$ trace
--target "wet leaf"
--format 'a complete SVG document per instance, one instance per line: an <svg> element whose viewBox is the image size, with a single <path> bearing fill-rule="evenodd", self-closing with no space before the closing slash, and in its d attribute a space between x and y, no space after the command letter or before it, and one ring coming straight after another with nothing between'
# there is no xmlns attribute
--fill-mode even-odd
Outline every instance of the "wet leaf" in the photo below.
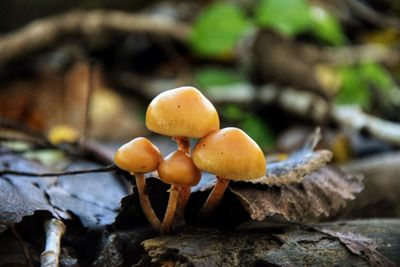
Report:
<svg viewBox="0 0 400 267"><path fill-rule="evenodd" d="M237 195L253 220L262 220L269 216L276 214L280 214L289 220L303 221L310 217L315 217L322 214L328 216L338 211L341 207L345 206L346 201L354 199L356 193L360 192L363 188L361 176L354 176L346 174L337 168L332 166L326 166L304 177L301 183L276 186L269 187L265 186L252 186L241 183L236 184L234 183L230 184L230 190Z"/></svg>
<svg viewBox="0 0 400 267"><path fill-rule="evenodd" d="M19 176L5 175L0 175L0 223L8 225L14 224L20 222L23 217L33 215L35 211L48 211L54 216L58 216L52 205L50 203L45 192L46 182L52 181L56 178L48 178L44 179ZM10 168L23 171L29 170L30 171L34 170L41 171L45 169L39 165L33 162L21 159L17 159L13 156L0 156L0 166L3 168Z"/></svg>
<svg viewBox="0 0 400 267"><path fill-rule="evenodd" d="M6 224L12 224L20 222L24 216L32 215L35 211L39 211L43 210L48 211L56 217L61 217L65 219L71 219L71 213L77 216L85 227L95 228L113 223L119 207L119 202L122 197L127 194L126 190L116 178L111 173L93 174L89 173L75 176L49 177L44 178L38 177L29 177L6 175L0 178L0 190L2 191L0 197L0 222ZM49 169L38 163L28 159L24 158L20 155L9 155L0 157L0 162L4 168L20 171L25 171L41 173L45 172L49 172ZM81 163L72 168L89 168L88 163Z"/></svg>

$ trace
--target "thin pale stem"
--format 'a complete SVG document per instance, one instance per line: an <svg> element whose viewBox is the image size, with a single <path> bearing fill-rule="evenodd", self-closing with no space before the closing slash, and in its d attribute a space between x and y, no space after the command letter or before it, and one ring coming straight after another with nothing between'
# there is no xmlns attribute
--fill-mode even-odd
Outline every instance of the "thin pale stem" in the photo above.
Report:
<svg viewBox="0 0 400 267"><path fill-rule="evenodd" d="M180 193L180 187L177 185L172 184L170 190L169 189L170 193L168 204L166 211L161 228L162 228L162 233L170 233L171 231L172 223L173 223L177 207L179 197Z"/></svg>
<svg viewBox="0 0 400 267"><path fill-rule="evenodd" d="M55 218L45 222L46 242L45 249L42 253L40 257L41 263L41 267L58 267L59 265L60 249L61 239L66 229L65 224L61 221Z"/></svg>
<svg viewBox="0 0 400 267"><path fill-rule="evenodd" d="M217 176L217 182L213 189L202 208L199 213L199 217L200 219L204 219L208 217L216 208L220 202L228 185L229 181L228 179L222 178Z"/></svg>
<svg viewBox="0 0 400 267"><path fill-rule="evenodd" d="M151 205L151 203L148 195L146 191L146 183L145 178L143 173L134 173L136 180L136 184L138 191L140 203L143 211L145 215L152 227L160 231L161 227L161 223L154 211Z"/></svg>

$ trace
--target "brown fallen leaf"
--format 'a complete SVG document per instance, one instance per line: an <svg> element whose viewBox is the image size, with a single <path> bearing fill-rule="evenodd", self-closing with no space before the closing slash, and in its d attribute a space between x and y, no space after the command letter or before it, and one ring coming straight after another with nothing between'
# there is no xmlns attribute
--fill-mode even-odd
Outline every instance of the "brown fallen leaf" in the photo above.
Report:
<svg viewBox="0 0 400 267"><path fill-rule="evenodd" d="M347 200L354 199L356 193L360 192L363 188L362 181L362 176L352 175L347 174L333 166L326 166L306 176L301 183L277 186L268 186L260 185L256 186L243 183L232 183L230 189L239 199L253 220L262 220L269 216L276 214L280 214L290 220L304 221L308 216L318 216L322 214L326 216L336 212L345 205Z"/></svg>

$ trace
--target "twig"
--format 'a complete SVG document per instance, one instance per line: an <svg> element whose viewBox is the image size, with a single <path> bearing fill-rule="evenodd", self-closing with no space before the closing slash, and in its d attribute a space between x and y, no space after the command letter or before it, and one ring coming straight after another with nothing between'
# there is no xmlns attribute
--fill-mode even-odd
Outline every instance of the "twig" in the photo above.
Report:
<svg viewBox="0 0 400 267"><path fill-rule="evenodd" d="M96 161L102 164L113 164L113 159L112 155L105 150L99 147L96 143L87 141L80 147L76 148L72 146L67 147L55 145L50 142L47 138L47 136L24 125L18 122L9 120L8 119L0 118L0 128L6 128L14 130L19 131L30 136L35 138L35 140L30 141L36 143L42 147L49 148L59 150L64 152L68 155L74 157L78 157L82 158L83 156L88 155L94 157ZM15 138L16 141L24 141L23 137L22 139Z"/></svg>
<svg viewBox="0 0 400 267"><path fill-rule="evenodd" d="M361 1L355 0L346 0L347 5L348 5L355 15L360 17L364 19L370 23L383 28L392 27L398 29L400 29L400 22L397 18L384 15L381 14L367 5Z"/></svg>
<svg viewBox="0 0 400 267"><path fill-rule="evenodd" d="M0 40L0 65L4 65L16 58L20 58L28 54L53 45L69 36L80 36L92 43L105 38L108 34L145 32L153 34L165 35L178 40L186 40L190 33L190 29L186 24L161 18L158 18L146 15L141 15L120 11L91 10L93 11L75 11L34 21L17 31L3 36Z"/></svg>
<svg viewBox="0 0 400 267"><path fill-rule="evenodd" d="M340 124L351 128L357 130L364 130L376 138L381 140L386 141L399 146L400 144L400 123L390 122L374 116L366 114L357 106L337 106L333 108L332 115L335 120Z"/></svg>
<svg viewBox="0 0 400 267"><path fill-rule="evenodd" d="M47 145L48 146L55 147L52 143L48 141L46 136L42 133L38 131L32 129L20 123L4 118L0 118L0 128L4 128L16 130L24 133L32 137L36 138Z"/></svg>
<svg viewBox="0 0 400 267"><path fill-rule="evenodd" d="M46 242L45 251L40 255L41 263L41 267L58 267L59 265L60 247L61 239L66 229L65 224L61 221L56 219L52 219L45 222Z"/></svg>
<svg viewBox="0 0 400 267"><path fill-rule="evenodd" d="M391 66L396 65L400 58L400 54L398 49L379 44L365 44L361 45L357 45L337 47L328 47L321 49L316 50L313 46L307 53L307 57L311 60L328 64L335 65L348 65L357 64L368 61L385 64Z"/></svg>
<svg viewBox="0 0 400 267"><path fill-rule="evenodd" d="M43 177L61 176L74 175L78 175L88 173L92 173L109 172L117 170L119 168L114 164L107 166L98 168L70 171L56 172L44 173L26 172L6 169L0 170L0 175L5 175L5 174L18 176Z"/></svg>

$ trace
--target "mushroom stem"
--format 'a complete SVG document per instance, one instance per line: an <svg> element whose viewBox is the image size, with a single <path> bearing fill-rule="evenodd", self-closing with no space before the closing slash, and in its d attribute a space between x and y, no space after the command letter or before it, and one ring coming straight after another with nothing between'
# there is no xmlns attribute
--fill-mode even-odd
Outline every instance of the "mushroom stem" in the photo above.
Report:
<svg viewBox="0 0 400 267"><path fill-rule="evenodd" d="M178 185L172 184L170 190L169 189L170 194L168 204L164 218L161 227L162 233L169 233L171 232L171 228L175 215L176 210L177 208L178 200L180 193L180 188Z"/></svg>
<svg viewBox="0 0 400 267"><path fill-rule="evenodd" d="M176 211L175 220L178 224L180 223L184 225L185 224L184 219L184 214L187 203L188 202L191 191L191 187L189 186L184 186L182 185L180 189L181 191L179 197L179 202ZM190 142L189 138L177 136L178 137L173 137L176 142L178 146L178 150L184 152L188 154L190 153Z"/></svg>
<svg viewBox="0 0 400 267"><path fill-rule="evenodd" d="M185 220L184 215L185 211L190 195L191 191L191 187L189 186L180 186L180 190L179 201L175 217L175 223L178 227L181 226L185 225Z"/></svg>
<svg viewBox="0 0 400 267"><path fill-rule="evenodd" d="M142 208L145 215L152 227L158 230L162 229L161 228L161 223L154 211L151 205L151 203L146 190L146 184L145 180L144 173L134 173L136 180L136 184L138 191L140 203Z"/></svg>
<svg viewBox="0 0 400 267"><path fill-rule="evenodd" d="M220 202L228 185L229 181L230 180L220 177L217 176L217 182L202 208L199 213L199 217L200 219L204 219L208 217L216 208Z"/></svg>
<svg viewBox="0 0 400 267"><path fill-rule="evenodd" d="M66 228L62 221L53 218L53 219L46 221L44 225L46 234L46 241L45 250L41 253L40 257L41 263L41 267L58 267L59 265L60 247L61 239L66 229Z"/></svg>
<svg viewBox="0 0 400 267"><path fill-rule="evenodd" d="M174 137L174 139L176 142L178 146L178 150L189 154L190 152L190 143L189 138L185 137Z"/></svg>

